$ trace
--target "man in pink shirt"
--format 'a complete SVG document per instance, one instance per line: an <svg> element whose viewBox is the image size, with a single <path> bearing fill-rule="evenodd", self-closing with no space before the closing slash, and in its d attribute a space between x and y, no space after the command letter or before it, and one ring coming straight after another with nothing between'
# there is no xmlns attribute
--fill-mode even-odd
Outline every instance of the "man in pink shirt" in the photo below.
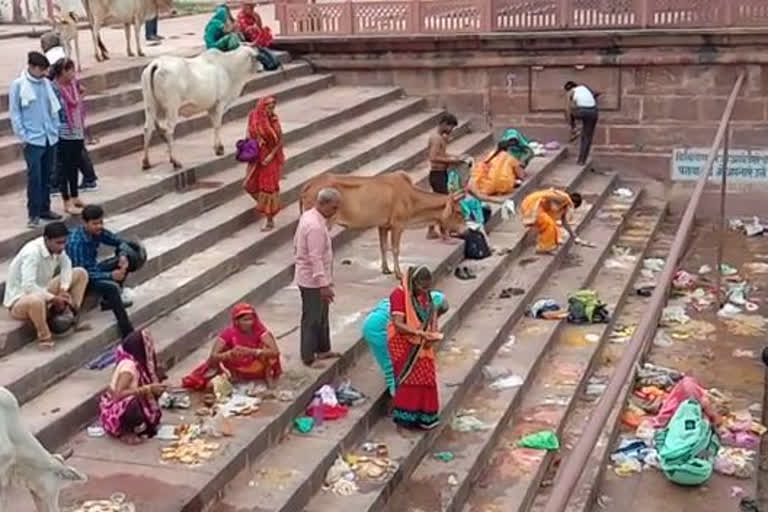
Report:
<svg viewBox="0 0 768 512"><path fill-rule="evenodd" d="M319 191L314 207L304 212L300 218L294 240L295 280L300 290L302 302L302 313L300 334L301 346L301 357L304 364L311 366L316 360L340 357L337 353L331 351L329 316L329 305L334 299L332 268L333 258L331 238L327 221L337 213L341 200L340 192L333 188L324 188Z"/></svg>

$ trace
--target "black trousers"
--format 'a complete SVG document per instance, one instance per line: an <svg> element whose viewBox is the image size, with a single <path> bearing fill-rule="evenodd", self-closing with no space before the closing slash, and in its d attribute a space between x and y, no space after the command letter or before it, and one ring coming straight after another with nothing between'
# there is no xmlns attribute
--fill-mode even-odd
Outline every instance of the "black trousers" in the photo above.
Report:
<svg viewBox="0 0 768 512"><path fill-rule="evenodd" d="M578 162L580 164L585 164L590 152L596 126L598 119L598 110L596 106L592 108L578 108L574 110L573 117L582 121L582 129Z"/></svg>
<svg viewBox="0 0 768 512"><path fill-rule="evenodd" d="M83 144L80 162L81 166L79 169L82 174L82 183L95 183L98 179L93 164L86 146ZM59 178L63 172L61 157L57 157L56 161L56 165L51 168L51 171L49 183L59 188Z"/></svg>
<svg viewBox="0 0 768 512"><path fill-rule="evenodd" d="M115 317L122 337L126 337L135 330L125 308L122 299L122 284L112 279L91 279L88 284L88 289L94 292L102 298L102 308L111 310ZM99 270L107 272L114 271L117 267L117 258L111 258L98 264Z"/></svg>
<svg viewBox="0 0 768 512"><path fill-rule="evenodd" d="M58 180L58 186L64 200L78 197L78 170L83 167L83 155L85 148L84 141L80 139L71 140L61 139L58 145L58 161L60 162Z"/></svg>
<svg viewBox="0 0 768 512"><path fill-rule="evenodd" d="M302 361L306 364L310 364L315 360L316 354L331 351L329 316L329 304L321 296L319 288L311 288L299 287L302 301L302 311L300 335L300 350Z"/></svg>

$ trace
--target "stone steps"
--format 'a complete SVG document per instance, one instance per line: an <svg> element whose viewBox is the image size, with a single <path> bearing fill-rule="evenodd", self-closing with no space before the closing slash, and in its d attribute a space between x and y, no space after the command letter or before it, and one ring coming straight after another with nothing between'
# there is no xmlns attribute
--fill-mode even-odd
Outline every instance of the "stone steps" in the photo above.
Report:
<svg viewBox="0 0 768 512"><path fill-rule="evenodd" d="M470 384L478 377L483 366L497 348L506 341L508 331L522 315L528 300L532 300L537 288L545 283L551 273L555 271L566 251L560 251L556 257L542 259L540 268L526 270L525 281L521 286L525 291L517 307L495 308L494 312L483 308L475 310L462 320L462 325L451 339L452 345L462 351L462 357L457 356L454 364L444 364L439 367L442 424L428 433L402 434L387 416L379 417L364 434L345 446L348 451L360 451L359 445L365 441L382 442L388 446L389 456L398 462L399 468L393 476L382 484L366 484L360 493L343 497L324 491L316 492L305 508L306 512L336 510L343 506L362 511L390 510L389 498L401 481L409 476L423 456L430 450L433 440L444 431L458 404L470 388ZM565 164L562 170L567 174L551 183L564 187L576 186L599 204L610 189L614 177L589 173L581 184L582 167ZM529 243L523 250L498 270L500 274L516 262L527 261L533 252ZM528 235L517 222L504 234L510 237L510 242L502 242L502 246L517 245L511 241ZM589 223L594 209L580 211L574 225L578 230ZM493 280L494 288L499 287L501 283L500 275Z"/></svg>
<svg viewBox="0 0 768 512"><path fill-rule="evenodd" d="M208 246L254 221L253 200L242 194L243 164L236 164L213 176L212 186L188 189L181 193L168 193L138 208L108 219L108 226L124 236L144 239L148 249L149 259L145 267L128 281L130 285L140 284L153 275L179 263L191 249ZM418 98L390 99L385 105L338 124L332 129L320 130L300 140L296 140L306 129L286 130L286 150L285 179L282 185L282 199L287 203L296 199L303 184L314 175L328 171L345 172L385 152L393 150L433 126L439 111L421 111L425 103ZM34 337L31 329L6 316L0 323L0 331L6 335L5 347L0 354L6 354L20 347ZM4 275L11 260L7 259L0 264L0 275ZM302 110L302 104L286 105L286 112L290 115L292 106ZM427 143L421 140L416 152L424 152ZM463 124L458 133L464 133L469 126Z"/></svg>
<svg viewBox="0 0 768 512"><path fill-rule="evenodd" d="M259 456L233 480L231 485L223 492L223 500L214 510L223 511L237 509L244 504L258 502L261 510L278 511L302 510L309 503L307 510L336 510L337 504L324 502L322 497L310 498L320 488L325 474L339 452L348 449L361 439L374 439L364 435L373 429L384 430L391 420L385 416L384 407L387 397L380 378L370 377L380 373L367 350L363 356L340 377L347 377L360 389L371 397L369 401L352 409L349 416L340 420L325 423L321 429L306 436L291 434ZM486 261L478 271L478 279L467 282L452 280L437 285L449 298L451 309L442 320L442 328L447 338L457 338L467 324L478 324L477 315L484 315L476 309L476 304L486 296L509 266L524 253L525 233L516 222L493 230L491 237L494 246L505 248L505 252ZM581 167L563 164L542 178L543 185L574 186L581 181L583 174ZM260 471L268 465L276 472L286 473L295 470L291 478L283 482L279 489L259 478ZM349 505L357 509L363 505L358 497L350 497ZM365 500L377 494L378 490L367 489L360 499ZM488 324L487 331L491 337L500 336L499 331ZM532 284L536 285L544 274L536 273L531 276ZM450 381L454 386L464 381L451 375ZM521 312L512 313L507 322L512 323ZM412 439L405 442L409 450L413 443ZM397 442L393 441L389 445L390 453ZM551 266L556 266L556 259L549 259ZM359 339L359 331L349 335ZM406 458L395 457L402 463ZM400 476L396 475L393 480L398 481ZM450 408L450 403L443 406Z"/></svg>
<svg viewBox="0 0 768 512"><path fill-rule="evenodd" d="M452 451L457 457L449 466L427 455L408 481L399 488L394 499L397 509L439 511L484 510L496 507L500 510L522 511L528 510L551 459L545 452L515 448L515 444L523 435L549 428L561 434L562 418L591 373L589 369L602 342L612 330L612 324L576 326L563 321L547 321L525 317L512 330L516 340L510 350L495 355L489 365L507 369L524 378L523 386L496 392L488 388L489 381L480 381L461 405L461 409L475 409L479 419L491 427L487 431L464 433L444 431L432 448L433 452ZM594 223L586 229L582 237L596 243L598 248L572 247L562 268L557 271L537 296L551 298L562 304L567 302L567 292L586 287L598 290L612 312L620 311L627 292L642 261L642 256L661 218L663 208L647 208L660 202L636 196L630 202L612 196L600 210ZM636 266L621 272L603 266L603 260L610 255L612 246L622 244L639 223L652 226L635 244ZM583 338L589 333L598 336L601 342L589 342ZM451 475L456 479L456 485L447 485Z"/></svg>
<svg viewBox="0 0 768 512"><path fill-rule="evenodd" d="M195 273L218 272L221 276L207 291L203 291L189 302L174 299L177 304L158 312L153 303L178 294L179 283L164 293L161 286L170 279L161 274L136 289L137 305L154 312L144 320L141 311L131 310L131 317L147 323L165 313L160 322L176 317L181 310L190 309L205 318L205 307L213 307L214 313L225 320L232 303L221 290L247 289L235 296L248 296L248 301L262 301L292 280L292 238L298 217L288 213L298 207L289 204L286 213L276 218L276 229L268 234L261 233L259 224L252 222L208 250L190 256L183 265L194 266ZM23 408L24 415L34 427L34 431L47 446L57 446L72 432L91 419L97 403L96 399L105 384L100 372L78 369L71 377L50 388ZM421 139L402 146L393 163L386 158L372 160L358 169L354 174L370 176L398 169L422 158L426 147L424 134ZM190 341L196 336L202 338L208 334L204 322L202 328L187 317L185 329L193 331L183 336L175 336L166 344L159 340L162 358L172 366L194 350L206 340ZM469 134L454 142L456 150L473 152L489 143L486 134ZM358 234L353 232L337 231L334 241L341 246ZM89 394L72 393L72 382L89 381ZM117 338L113 336L97 350L89 351L91 359ZM240 264L230 262L233 256L244 251L252 254L240 256ZM67 407L59 406L56 414L52 416L48 413L60 403L69 403ZM421 169L413 179L422 179L426 173ZM92 386L94 375L102 381L100 385ZM73 371L84 364L84 360L71 367ZM169 270L183 272L180 265ZM108 315L104 323L112 325ZM222 299L228 301L214 308ZM147 299L139 299L138 294L143 294ZM305 176L303 182L311 176Z"/></svg>
<svg viewBox="0 0 768 512"><path fill-rule="evenodd" d="M370 303L392 286L392 277L379 274L377 233L370 231L360 235L335 229L336 261L352 259L352 265L337 265L336 286L339 296L333 313L334 348L343 352L344 357L324 370L304 369L298 356L298 334L295 330L298 302L295 289L289 285L292 275L292 243L287 241L247 267L150 325L164 360L184 357L178 364L171 359L170 379L175 382L204 358L210 346L197 347L209 340L214 332L228 323L228 310L236 302L246 300L255 303L260 314L278 336L286 372L279 382L281 387L295 383L296 400L291 403L266 403L257 417L243 421L235 420L236 437L222 440L226 445L204 471L181 467L167 468L157 466L159 442L153 441L138 447L126 447L110 439L92 439L79 432L68 442L77 452L71 462L90 475L92 483L82 488L73 488L68 500L106 493L99 483L105 481L100 475L136 470L152 475L153 485L127 489L139 510L162 510L197 509L197 504L211 500L230 476L236 474L254 449L283 430L304 407L307 399L319 385L328 381L356 358L364 344L342 333L357 331L346 310L358 311L361 304ZM25 420L42 439L49 437L51 444L62 440L55 431L64 428L62 424L45 426L53 416L65 411L76 408L83 395L88 394L92 403L84 408L95 406L95 398L109 379L111 368L98 372L81 370L22 408ZM407 232L403 245L404 263L422 262L428 264L441 276L462 258L463 246L435 243L423 244L424 231ZM450 150L476 152L481 147L488 147L488 136L481 134L461 137ZM168 493L155 494L164 484L182 477L189 484ZM423 164L413 174L413 180L425 182L427 167ZM165 421L172 424L181 421L178 414L167 412ZM364 172L379 173L380 164L364 166ZM141 493L153 492L152 500L145 500ZM291 377L304 371L303 382ZM344 295L355 300L342 300ZM353 240L343 244L345 237Z"/></svg>

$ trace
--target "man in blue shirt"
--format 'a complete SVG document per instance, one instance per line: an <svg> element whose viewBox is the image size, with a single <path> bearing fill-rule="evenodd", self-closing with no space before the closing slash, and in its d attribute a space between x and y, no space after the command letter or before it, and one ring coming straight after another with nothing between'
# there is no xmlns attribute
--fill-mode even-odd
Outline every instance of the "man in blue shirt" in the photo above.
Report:
<svg viewBox="0 0 768 512"><path fill-rule="evenodd" d="M9 109L13 132L24 144L23 152L27 167L27 194L28 226L33 228L39 226L41 220L59 220L63 217L50 210L50 177L55 165L55 153L60 122L59 112L62 108L46 76L49 65L47 58L41 53L32 51L28 55L28 68L12 83L9 93Z"/></svg>
<svg viewBox="0 0 768 512"><path fill-rule="evenodd" d="M125 337L134 330L125 308L130 307L131 301L123 297L123 285L128 274L129 262L127 257L123 255L98 262L98 251L101 244L113 247L117 250L126 242L110 231L105 229L103 219L105 213L99 205L87 205L81 213L83 224L70 233L66 249L68 255L75 266L84 268L88 273L89 278L88 289L93 291L102 297L101 310L111 309L115 315L121 335Z"/></svg>

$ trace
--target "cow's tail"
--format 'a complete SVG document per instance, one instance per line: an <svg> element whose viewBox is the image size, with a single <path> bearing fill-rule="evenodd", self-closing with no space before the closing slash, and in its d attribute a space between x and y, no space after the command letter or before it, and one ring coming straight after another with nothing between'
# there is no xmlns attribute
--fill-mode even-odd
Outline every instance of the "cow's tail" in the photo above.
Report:
<svg viewBox="0 0 768 512"><path fill-rule="evenodd" d="M142 89L147 118L153 117L156 122L162 114L161 109L161 102L158 101L156 93L155 82L155 77L161 67L157 61L151 62L142 75Z"/></svg>

